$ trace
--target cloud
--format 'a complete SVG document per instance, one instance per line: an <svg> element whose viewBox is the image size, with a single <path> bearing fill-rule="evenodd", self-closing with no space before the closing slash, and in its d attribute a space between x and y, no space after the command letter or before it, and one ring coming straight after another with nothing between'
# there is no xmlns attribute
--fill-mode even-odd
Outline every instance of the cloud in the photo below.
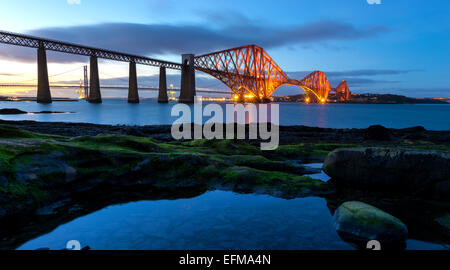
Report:
<svg viewBox="0 0 450 270"><path fill-rule="evenodd" d="M81 4L81 0L67 0L67 3L70 5L75 5L73 4L80 5Z"/></svg>
<svg viewBox="0 0 450 270"><path fill-rule="evenodd" d="M385 84L398 83L401 81L370 78L366 77L387 76L391 76L396 75L407 74L413 72L417 72L420 70L392 70L370 69L363 69L359 70L337 71L324 71L332 87L338 85L342 80L346 80L352 87L365 86L371 86L379 84ZM287 75L292 78L298 79L302 79L313 71L297 71L295 72L287 72Z"/></svg>
<svg viewBox="0 0 450 270"><path fill-rule="evenodd" d="M225 21L216 25L201 24L191 25L156 24L109 23L64 27L57 27L34 29L27 34L102 48L149 56L156 55L191 53L200 54L247 44L256 44L268 49L273 48L307 44L312 45L316 42L339 41L348 41L374 37L388 30L384 27L378 26L359 28L351 24L329 20L286 27L265 26L240 16L237 21L246 23L232 24ZM0 56L4 58L35 61L35 55L19 55L16 48L8 46L6 50L0 50ZM80 60L70 55L64 55L63 57L48 60L55 62L72 62Z"/></svg>
<svg viewBox="0 0 450 270"><path fill-rule="evenodd" d="M5 77L14 76L20 76L23 74L8 73L4 73L0 72L0 76L7 76Z"/></svg>
<svg viewBox="0 0 450 270"><path fill-rule="evenodd" d="M337 71L329 71L325 72L327 78L340 77L356 77L369 76L390 75L396 75L407 74L413 72L418 72L422 70L394 70L372 69L362 69L360 70ZM302 78L311 73L313 71L298 71L294 72L287 72L289 76L291 76L294 78Z"/></svg>
<svg viewBox="0 0 450 270"><path fill-rule="evenodd" d="M366 86L373 86L379 84L391 84L398 83L401 81L385 80L376 79L362 78L354 78L351 77L347 78L342 78L338 79L330 78L329 80L332 87L336 87L342 80L346 80L349 85L349 86L353 87Z"/></svg>
<svg viewBox="0 0 450 270"><path fill-rule="evenodd" d="M385 94L386 93L395 93L407 96L418 97L427 97L431 98L435 97L450 98L450 88L399 88L395 88L391 89L387 89L383 90Z"/></svg>
<svg viewBox="0 0 450 270"><path fill-rule="evenodd" d="M352 77L367 76L389 75L394 75L409 74L407 73L422 71L420 70L377 70L367 69L363 69L361 70L342 71L336 72L328 72L327 75L330 76L348 76Z"/></svg>

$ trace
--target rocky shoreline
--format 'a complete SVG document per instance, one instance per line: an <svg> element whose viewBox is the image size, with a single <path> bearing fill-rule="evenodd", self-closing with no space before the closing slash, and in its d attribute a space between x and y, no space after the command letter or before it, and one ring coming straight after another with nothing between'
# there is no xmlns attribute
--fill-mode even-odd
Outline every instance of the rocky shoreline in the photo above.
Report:
<svg viewBox="0 0 450 270"><path fill-rule="evenodd" d="M365 129L325 129L300 126L294 127L280 127L280 147L274 151L261 151L256 141L222 140L175 141L171 139L170 126L145 126L141 127L64 123L44 123L29 121L0 121L0 229L1 249L12 249L29 239L46 232L65 222L112 204L141 200L150 200L180 198L199 195L209 190L222 189L242 193L266 194L287 199L310 196L318 196L326 199L332 214L346 201L358 201L373 205L395 216L406 223L409 233L417 239L431 239L436 242L450 243L450 228L447 216L450 211L450 204L444 198L421 196L428 194L400 193L392 189L368 190L366 186L350 185L350 187L340 184L339 172L328 173L334 178L327 183L304 175L314 173L301 164L313 162L322 162L327 158L325 172L331 165L330 158L343 148L360 149L364 147L405 148L418 152L424 151L448 153L450 149L450 131L428 131L420 127L399 130L375 126ZM413 218L418 215L422 215L419 221ZM380 171L384 167L374 167ZM373 210L368 213L381 213ZM346 175L345 179L354 179Z"/></svg>
<svg viewBox="0 0 450 270"><path fill-rule="evenodd" d="M0 109L0 115L8 115L27 114L61 114L68 113L72 113L74 112L69 112L51 111L46 111L32 112L28 112L13 108L7 108L5 109Z"/></svg>
<svg viewBox="0 0 450 270"><path fill-rule="evenodd" d="M382 126L375 125L365 129L339 129L323 128L304 126L280 126L280 145L306 143L320 143L357 144L363 146L377 146L381 145L392 146L419 147L426 149L428 145L430 149L437 149L432 145L439 145L446 149L441 150L450 150L450 131L431 131L419 126L401 129L389 129ZM165 125L129 126L127 125L104 125L85 123L53 122L19 121L14 121L0 120L0 125L5 125L43 134L56 135L71 137L82 136L95 136L101 134L116 134L145 137L151 137L157 140L167 142L173 140L171 136L171 125ZM258 140L246 141L251 144L259 144Z"/></svg>

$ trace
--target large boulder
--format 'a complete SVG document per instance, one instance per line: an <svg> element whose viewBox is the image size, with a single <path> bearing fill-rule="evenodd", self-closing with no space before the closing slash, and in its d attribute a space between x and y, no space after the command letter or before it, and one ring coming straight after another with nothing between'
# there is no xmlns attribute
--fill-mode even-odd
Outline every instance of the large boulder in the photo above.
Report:
<svg viewBox="0 0 450 270"><path fill-rule="evenodd" d="M369 189L377 189L385 191L397 191L406 192L410 194L427 196L439 199L448 200L450 197L450 151L424 150L415 150L380 148L344 148L335 150L328 155L324 163L323 170L328 175L339 185Z"/></svg>
<svg viewBox="0 0 450 270"><path fill-rule="evenodd" d="M356 245L356 246L364 249L369 241L374 240L380 242L381 246L386 248L399 247L404 248L408 234L408 228L399 219L373 206L361 202L351 201L342 204L336 211L334 215L335 223L335 228L341 238L346 241Z"/></svg>

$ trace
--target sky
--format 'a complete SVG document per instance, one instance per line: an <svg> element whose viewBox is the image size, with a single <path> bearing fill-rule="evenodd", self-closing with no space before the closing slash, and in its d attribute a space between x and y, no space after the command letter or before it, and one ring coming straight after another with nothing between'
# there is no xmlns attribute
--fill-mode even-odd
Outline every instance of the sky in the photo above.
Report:
<svg viewBox="0 0 450 270"><path fill-rule="evenodd" d="M347 80L351 91L357 93L390 93L418 97L450 97L450 19L450 1L426 0L279 0L275 1L231 0L126 0L1 0L0 30L28 34L153 57L180 63L181 53L201 54L248 44L255 44L263 47L282 69L291 77L300 79L315 70L325 71L333 88L342 80ZM0 82L33 82L36 76L36 50L0 44ZM82 76L82 66L88 63L88 58L48 52L49 72L50 76L61 73L65 74L51 77L51 81L78 81ZM100 60L100 75L103 80L126 83L128 64ZM157 81L157 68L138 66L139 82L153 86ZM198 74L198 87L226 89L221 83L213 78ZM291 87L281 87L275 94L294 94L301 90ZM172 72L169 77L177 84L177 74Z"/></svg>

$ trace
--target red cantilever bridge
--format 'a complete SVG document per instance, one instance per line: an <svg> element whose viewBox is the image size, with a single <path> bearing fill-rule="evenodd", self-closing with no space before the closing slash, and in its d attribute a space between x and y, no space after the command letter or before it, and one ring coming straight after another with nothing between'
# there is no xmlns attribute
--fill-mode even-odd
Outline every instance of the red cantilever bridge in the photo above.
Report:
<svg viewBox="0 0 450 270"><path fill-rule="evenodd" d="M263 48L255 45L248 45L240 47L207 54L195 57L195 69L211 75L222 81L225 84L240 98L247 96L258 98L262 100L267 100L281 85L292 85L300 87L306 91L308 100L325 103L330 92L335 92L339 100L344 101L348 101L350 96L350 92L346 81L342 81L336 88L332 88L327 78L323 72L316 70L301 80L291 79L287 75L275 62L267 53Z"/></svg>
<svg viewBox="0 0 450 270"><path fill-rule="evenodd" d="M37 102L48 103L52 102L48 76L46 50L72 54L82 55L90 57L90 70L88 96L88 102L98 103L102 101L101 97L98 64L98 58L130 63L128 102L133 103L139 103L139 97L137 79L136 64L160 67L159 95L158 102L168 102L166 75L166 68L170 69L181 70L181 85L179 101L185 103L192 103L196 94L195 81L195 70L201 71L217 78L230 88L237 98L242 100L246 97L255 101L268 101L273 93L282 85L293 85L303 88L307 95L306 101L325 103L330 92L335 92L338 99L344 101L349 99L350 93L347 83L343 80L336 88L332 88L324 73L319 71L315 71L301 80L291 79L260 46L250 45L197 56L190 54L182 54L182 64L135 55L59 41L35 37L26 35L0 31L0 43L37 49L38 74L37 79Z"/></svg>

